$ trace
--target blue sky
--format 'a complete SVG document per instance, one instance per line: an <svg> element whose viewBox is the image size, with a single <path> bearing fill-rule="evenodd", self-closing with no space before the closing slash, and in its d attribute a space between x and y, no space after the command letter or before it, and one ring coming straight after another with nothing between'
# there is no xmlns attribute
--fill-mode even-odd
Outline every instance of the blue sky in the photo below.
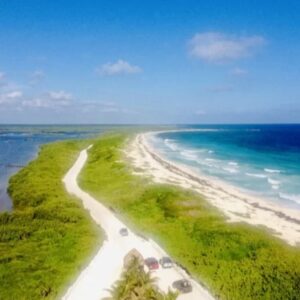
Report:
<svg viewBox="0 0 300 300"><path fill-rule="evenodd" d="M300 122L300 2L291 0L214 1L94 1L0 0L0 123L269 123Z"/></svg>

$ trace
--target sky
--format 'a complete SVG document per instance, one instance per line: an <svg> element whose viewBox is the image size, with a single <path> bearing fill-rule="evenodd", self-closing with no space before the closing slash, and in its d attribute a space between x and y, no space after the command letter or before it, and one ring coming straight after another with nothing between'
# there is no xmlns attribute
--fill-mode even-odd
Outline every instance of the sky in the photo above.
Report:
<svg viewBox="0 0 300 300"><path fill-rule="evenodd" d="M88 0L82 1L72 0L0 0L0 123L144 123L175 124L204 123L300 123L300 1L296 0L233 0L199 1L188 0L140 1Z"/></svg>

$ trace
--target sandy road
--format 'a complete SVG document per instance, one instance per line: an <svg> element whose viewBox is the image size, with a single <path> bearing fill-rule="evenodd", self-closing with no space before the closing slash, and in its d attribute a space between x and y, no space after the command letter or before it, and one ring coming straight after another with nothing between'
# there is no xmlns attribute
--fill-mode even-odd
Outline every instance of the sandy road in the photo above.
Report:
<svg viewBox="0 0 300 300"><path fill-rule="evenodd" d="M68 192L80 198L83 204L97 224L99 224L106 233L107 239L86 268L80 274L74 283L71 285L62 299L65 300L98 300L110 295L108 291L120 276L123 265L123 258L131 249L135 248L146 258L151 256L158 259L167 255L153 240L146 240L138 236L129 230L129 236L123 237L119 234L119 230L126 226L108 209L98 201L82 190L80 188L77 183L77 178L85 163L88 156L87 151L89 148L82 151L75 163L65 176L63 181ZM190 279L193 287L193 291L188 294L183 294L178 297L179 300L210 300L214 299L203 287L196 282L192 280L189 277L181 268L175 265L173 269L160 269L152 273L157 279L157 284L161 290L167 292L174 281L184 278Z"/></svg>

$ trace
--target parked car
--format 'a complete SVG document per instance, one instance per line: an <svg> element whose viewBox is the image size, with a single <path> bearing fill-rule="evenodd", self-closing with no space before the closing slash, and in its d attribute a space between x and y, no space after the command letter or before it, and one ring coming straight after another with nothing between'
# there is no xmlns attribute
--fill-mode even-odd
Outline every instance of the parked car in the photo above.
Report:
<svg viewBox="0 0 300 300"><path fill-rule="evenodd" d="M164 268L170 268L174 265L173 264L172 260L168 257L162 257L159 261L159 262L163 269Z"/></svg>
<svg viewBox="0 0 300 300"><path fill-rule="evenodd" d="M128 229L126 228L121 228L119 232L121 236L128 236Z"/></svg>
<svg viewBox="0 0 300 300"><path fill-rule="evenodd" d="M190 282L191 281L185 280L187 279L183 279L181 280L180 280L173 282L172 286L176 289L182 293L188 293L192 292L192 286Z"/></svg>
<svg viewBox="0 0 300 300"><path fill-rule="evenodd" d="M151 270L155 270L159 268L159 264L156 258L152 257L148 257L150 258L145 259L145 265Z"/></svg>

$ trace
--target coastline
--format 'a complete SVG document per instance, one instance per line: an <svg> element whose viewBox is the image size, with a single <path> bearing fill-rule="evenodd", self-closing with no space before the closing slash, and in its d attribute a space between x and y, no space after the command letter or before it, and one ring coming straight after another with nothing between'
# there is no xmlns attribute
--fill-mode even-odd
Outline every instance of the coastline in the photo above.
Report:
<svg viewBox="0 0 300 300"><path fill-rule="evenodd" d="M131 160L136 170L135 173L139 175L144 175L148 176L158 183L165 183L180 186L184 188L191 189L203 195L206 200L224 214L229 222L245 222L252 225L260 225L265 227L275 236L294 246L300 243L300 218L299 213L295 210L271 203L267 200L254 196L248 194L223 182L206 177L197 173L185 166L178 163L174 163L163 157L150 145L147 139L150 135L157 134L162 131L157 132L150 132L139 134L132 140L126 150L126 154Z"/></svg>

